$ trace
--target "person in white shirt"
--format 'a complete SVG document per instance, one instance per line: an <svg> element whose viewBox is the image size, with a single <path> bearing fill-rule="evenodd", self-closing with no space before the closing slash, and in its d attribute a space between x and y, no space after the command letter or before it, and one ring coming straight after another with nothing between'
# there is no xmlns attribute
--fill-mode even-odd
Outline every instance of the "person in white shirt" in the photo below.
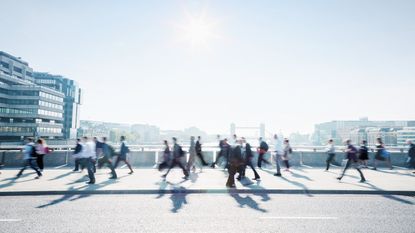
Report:
<svg viewBox="0 0 415 233"><path fill-rule="evenodd" d="M281 169L280 164L282 161L282 156L284 155L284 151L281 140L279 139L277 134L274 134L274 150L275 154L276 168L277 172L273 175L276 176L281 176Z"/></svg>
<svg viewBox="0 0 415 233"><path fill-rule="evenodd" d="M82 140L82 151L77 154L73 154L74 158L79 159L79 164L80 162L81 166L86 167L88 171L88 175L90 180L87 184L94 184L95 182L95 178L93 168L94 170L94 165L96 158L96 152L95 143L91 141L89 141L87 137L83 137Z"/></svg>
<svg viewBox="0 0 415 233"><path fill-rule="evenodd" d="M335 155L335 149L333 141L333 139L330 139L328 142L328 143L326 147L327 158L326 161L326 170L324 171L328 171L331 163L334 161Z"/></svg>

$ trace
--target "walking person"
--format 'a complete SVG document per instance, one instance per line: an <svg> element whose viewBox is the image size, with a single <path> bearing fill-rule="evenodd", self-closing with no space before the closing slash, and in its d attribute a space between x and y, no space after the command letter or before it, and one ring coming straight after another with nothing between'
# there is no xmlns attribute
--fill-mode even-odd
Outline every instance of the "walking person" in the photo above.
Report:
<svg viewBox="0 0 415 233"><path fill-rule="evenodd" d="M274 134L274 144L276 168L276 173L274 173L274 176L281 176L281 168L280 164L282 161L282 157L284 153L284 152L283 148L282 143L277 134Z"/></svg>
<svg viewBox="0 0 415 233"><path fill-rule="evenodd" d="M335 158L335 148L334 144L333 139L329 139L327 144L326 146L326 150L325 150L327 154L326 165L326 170L324 171L329 171L330 165L334 160Z"/></svg>
<svg viewBox="0 0 415 233"><path fill-rule="evenodd" d="M211 167L214 168L215 168L215 165L217 165L220 159L221 159L225 160L226 165L225 168L228 168L228 159L231 146L228 143L227 138L223 138L225 139L219 141L219 146L220 150L217 156L215 161L212 163Z"/></svg>
<svg viewBox="0 0 415 233"><path fill-rule="evenodd" d="M80 165L86 168L88 172L89 182L86 183L89 184L95 184L94 165L96 158L96 151L95 144L93 141L89 141L88 137L83 137L82 140L82 149L80 153L76 154L74 154L74 157L79 159L79 161Z"/></svg>
<svg viewBox="0 0 415 233"><path fill-rule="evenodd" d="M381 138L377 138L376 148L376 152L374 160L374 165L373 170L377 170L377 165L379 161L383 161L387 163L387 164L391 170L393 169L390 158L390 154L385 148L385 146Z"/></svg>
<svg viewBox="0 0 415 233"><path fill-rule="evenodd" d="M261 170L262 168L262 162L266 163L267 164L272 164L264 158L264 156L267 152L269 148L268 144L264 141L262 137L261 137L257 140L259 140L259 147L257 148L258 154L258 158L257 165Z"/></svg>
<svg viewBox="0 0 415 233"><path fill-rule="evenodd" d="M188 179L189 175L188 171L182 163L181 161L184 156L185 156L185 152L183 151L181 146L177 143L177 138L173 137L172 139L173 143L173 156L172 161L167 172L161 177L166 178L171 169L175 167L175 166L179 166L182 170L184 174L183 180L184 179Z"/></svg>
<svg viewBox="0 0 415 233"><path fill-rule="evenodd" d="M19 172L18 171L17 178L18 178L23 174L24 170L28 167L32 168L37 173L37 177L35 177L35 179L39 179L42 175L42 174L36 165L35 161L36 159L36 148L32 138L26 138L27 142L23 149L23 161L24 159L23 165Z"/></svg>
<svg viewBox="0 0 415 233"><path fill-rule="evenodd" d="M289 141L290 140L286 139L284 141L284 153L282 157L282 159L286 167L285 171L291 171L289 170L290 166L289 164L290 154L292 154L292 149L289 143Z"/></svg>
<svg viewBox="0 0 415 233"><path fill-rule="evenodd" d="M242 137L242 142L243 142L242 146L244 154L243 156L244 160L244 165L243 163L241 174L241 178L245 178L246 166L249 166L252 170L254 172L254 176L253 180L260 180L260 177L255 168L252 161L254 157L250 144L248 143L244 137Z"/></svg>
<svg viewBox="0 0 415 233"><path fill-rule="evenodd" d="M96 153L96 158L98 158L102 157L103 149L103 143L100 141L99 141L97 137L93 137L93 142L95 143ZM94 173L96 173L97 161L98 163L97 159L96 161L93 161L94 167Z"/></svg>
<svg viewBox="0 0 415 233"><path fill-rule="evenodd" d="M113 157L115 153L115 149L110 145L107 142L107 138L103 136L101 145L102 151L102 156L98 158L97 163L98 168L101 169L105 164L111 171L111 175L110 179L117 179L117 175L114 168L112 161L112 157Z"/></svg>
<svg viewBox="0 0 415 233"><path fill-rule="evenodd" d="M235 188L235 174L242 171L241 166L245 166L244 165L242 146L242 141L238 139L236 146L230 148L229 153L229 159L228 178L226 183L226 187L231 188Z"/></svg>
<svg viewBox="0 0 415 233"><path fill-rule="evenodd" d="M196 154L196 148L195 137L193 136L191 136L190 139L189 156L186 168L189 173L191 169L193 172L193 174L196 170L195 164Z"/></svg>
<svg viewBox="0 0 415 233"><path fill-rule="evenodd" d="M359 173L361 178L360 182L365 182L366 180L362 172L359 167L360 166L358 162L357 152L358 152L356 148L351 144L351 140L346 140L345 145L346 143L346 151L345 149L347 161L345 166L341 174L337 179L340 181L343 177L347 169L351 167L349 166L353 166Z"/></svg>
<svg viewBox="0 0 415 233"><path fill-rule="evenodd" d="M367 142L366 140L362 140L361 145L358 152L359 156L359 160L363 168L368 168L369 153L368 151Z"/></svg>
<svg viewBox="0 0 415 233"><path fill-rule="evenodd" d="M40 170L40 172L43 172L44 166L44 157L48 152L49 154L49 150L44 139L40 138L37 140L36 147L36 161L38 166Z"/></svg>
<svg viewBox="0 0 415 233"><path fill-rule="evenodd" d="M132 167L129 162L127 158L128 154L130 151L129 147L126 144L126 140L125 136L121 136L120 139L121 142L120 151L114 166L114 168L118 168L117 167L120 161L123 161L127 166L130 170L131 171L127 174L133 174L134 171L133 171Z"/></svg>
<svg viewBox="0 0 415 233"><path fill-rule="evenodd" d="M201 162L203 166L207 166L208 164L204 158L203 154L202 149L201 137L199 136L198 135L198 141L197 139L195 147L196 151L196 154L199 159Z"/></svg>
<svg viewBox="0 0 415 233"><path fill-rule="evenodd" d="M81 139L77 138L79 139L76 139L76 147L75 147L73 155L79 154L82 150L82 144ZM79 171L80 164L79 159L79 158L74 157L74 161L75 165L74 172ZM82 171L84 168L85 167L82 167Z"/></svg>
<svg viewBox="0 0 415 233"><path fill-rule="evenodd" d="M168 141L166 140L163 141L164 146L163 155L163 160L158 166L158 170L161 171L170 166L171 156L171 152L168 143Z"/></svg>
<svg viewBox="0 0 415 233"><path fill-rule="evenodd" d="M411 140L407 140L406 142L409 148L408 151L408 167L411 169L415 169L415 145ZM415 171L412 172L415 173Z"/></svg>

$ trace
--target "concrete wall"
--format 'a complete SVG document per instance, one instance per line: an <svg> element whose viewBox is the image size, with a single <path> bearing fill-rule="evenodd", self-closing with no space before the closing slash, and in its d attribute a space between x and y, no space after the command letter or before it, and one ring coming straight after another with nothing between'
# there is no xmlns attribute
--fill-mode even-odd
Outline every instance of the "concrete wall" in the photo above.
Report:
<svg viewBox="0 0 415 233"><path fill-rule="evenodd" d="M324 167L327 155L322 152L295 152L291 155L290 164L294 166L298 166L302 163L302 164L314 167ZM162 160L162 152L146 151L134 151L129 154L129 159L132 165L138 167L149 167L154 166L155 163ZM45 156L45 167L57 167L66 164L73 165L74 161L70 153L68 154L63 151L57 151ZM5 167L17 167L22 165L22 152L6 151L8 152L0 152L0 163L4 164ZM391 153L391 160L393 165L404 167L406 166L407 154L398 152L396 153ZM215 152L209 151L203 153L207 162L211 163L216 156L214 156ZM344 153L337 153L335 159L338 164L341 164L344 157ZM273 157L268 152L265 156L266 159L273 161ZM373 162L374 153L370 153L369 166ZM254 159L256 165L257 158L257 154ZM384 166L384 163L380 163L380 166Z"/></svg>

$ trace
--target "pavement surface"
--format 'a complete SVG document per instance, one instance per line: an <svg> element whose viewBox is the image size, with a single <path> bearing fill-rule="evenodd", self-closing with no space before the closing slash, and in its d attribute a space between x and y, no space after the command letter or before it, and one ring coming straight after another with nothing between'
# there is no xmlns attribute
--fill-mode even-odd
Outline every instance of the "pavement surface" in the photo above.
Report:
<svg viewBox="0 0 415 233"><path fill-rule="evenodd" d="M85 194L77 195L69 194L65 195L39 196L5 196L0 198L0 233L40 232L44 233L55 232L98 232L103 233L118 232L178 232L182 233L207 232L292 232L330 233L334 232L357 233L375 233L392 232L413 233L415 228L415 198L406 196L372 195L336 195L276 194L259 193L255 194L244 193L218 194L202 194L173 193L169 194L125 195L93 195Z"/></svg>
<svg viewBox="0 0 415 233"><path fill-rule="evenodd" d="M117 169L119 179L115 180L108 179L110 175L108 169L98 170L96 174L96 185L87 185L88 178L85 172L74 172L68 168L54 169L46 169L40 179L33 179L37 176L33 171L28 169L20 178L16 180L17 169L2 169L0 176L0 196L15 195L90 194L142 194L183 192L190 193L226 193L230 192L243 193L277 193L340 194L382 194L415 195L415 175L410 170L400 169L389 170L383 169L375 171L367 169L362 170L367 179L367 183L359 183L360 178L358 173L353 169L348 170L341 183L336 178L340 172L340 168L334 168L327 173L321 168L297 167L288 172L284 172L282 177L273 176L274 171L269 169L259 170L261 181L257 182L248 178L236 183L237 189L226 189L225 184L227 177L227 172L222 169L204 169L191 174L190 179L182 180L183 175L180 169L173 169L166 180L160 178L162 174L155 169L136 169L134 174L130 175L127 169ZM246 175L252 179L253 175L251 170L247 169Z"/></svg>

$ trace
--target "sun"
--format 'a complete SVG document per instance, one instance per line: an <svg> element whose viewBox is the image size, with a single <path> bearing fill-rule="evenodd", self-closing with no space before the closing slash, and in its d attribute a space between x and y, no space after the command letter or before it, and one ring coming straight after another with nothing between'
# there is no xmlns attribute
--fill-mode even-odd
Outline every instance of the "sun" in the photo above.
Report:
<svg viewBox="0 0 415 233"><path fill-rule="evenodd" d="M180 41L186 42L193 48L204 48L208 47L210 41L219 38L219 35L215 33L217 22L213 20L208 18L204 13L198 16L194 16L187 14L186 20L181 24L175 26L178 30Z"/></svg>

